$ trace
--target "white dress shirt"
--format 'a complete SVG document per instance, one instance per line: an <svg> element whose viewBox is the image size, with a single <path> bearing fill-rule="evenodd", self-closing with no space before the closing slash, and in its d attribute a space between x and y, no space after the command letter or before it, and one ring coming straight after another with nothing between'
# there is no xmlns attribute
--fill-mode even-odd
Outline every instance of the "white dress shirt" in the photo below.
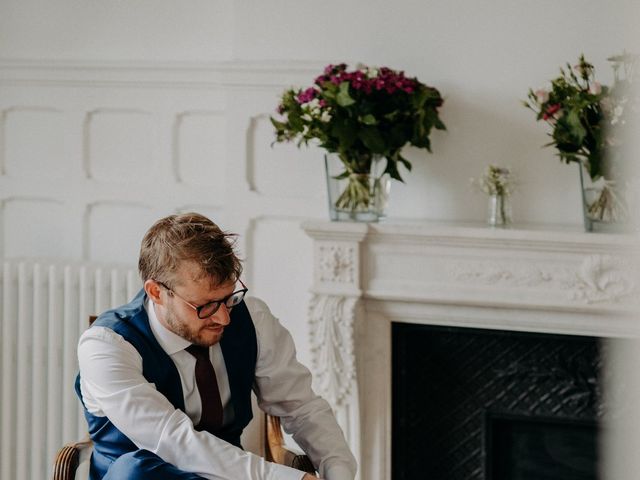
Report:
<svg viewBox="0 0 640 480"><path fill-rule="evenodd" d="M304 473L285 466L272 463L232 445L205 431L199 432L194 429L201 417L202 404L195 380L195 357L184 350L191 343L167 329L158 321L152 302L147 299L145 306L153 334L160 345L174 362L180 375L186 413L174 407L142 374L142 358L136 349L121 336L109 328L96 326L85 331L79 340L78 353L83 401L88 411L95 416L105 416L140 449L146 449L179 468L213 480L231 479L264 480L299 480ZM297 361L294 344L290 334L271 313L265 303L258 299L249 297L245 299L257 333L257 357L254 386L260 408L270 414L281 417L283 426L305 451L315 465L319 465L320 476L327 480L354 480L356 464L327 402L312 392L310 371ZM224 422L229 423L233 418L228 378L220 344L210 347L210 356L215 370L224 409Z"/></svg>

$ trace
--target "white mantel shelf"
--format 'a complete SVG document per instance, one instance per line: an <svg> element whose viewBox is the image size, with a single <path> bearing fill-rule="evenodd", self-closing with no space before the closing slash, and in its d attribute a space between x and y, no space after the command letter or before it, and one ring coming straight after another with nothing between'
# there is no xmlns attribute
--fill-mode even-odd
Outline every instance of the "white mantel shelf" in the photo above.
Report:
<svg viewBox="0 0 640 480"><path fill-rule="evenodd" d="M640 236L633 234L605 234L587 233L576 227L561 227L553 225L525 225L507 229L487 227L478 223L440 223L414 220L372 224L341 222L307 222L302 226L315 243L315 261L313 293L320 294L356 296L363 299L448 304L457 306L502 307L521 309L552 310L579 313L633 313L640 305L638 276L634 268L640 253Z"/></svg>
<svg viewBox="0 0 640 480"><path fill-rule="evenodd" d="M314 241L314 277L309 317L316 388L330 401L360 464L360 479L390 479L391 326L395 321L433 325L608 337L640 337L640 324L635 315L640 309L640 236L636 234L612 234L586 233L579 228L553 225L518 225L511 228L491 228L479 223L449 223L412 220L369 223L308 221L302 227Z"/></svg>
<svg viewBox="0 0 640 480"><path fill-rule="evenodd" d="M316 221L308 221L303 224L303 229L314 239L364 238L389 237L396 241L427 241L431 239L438 242L449 240L455 243L494 244L501 242L524 248L528 245L581 245L588 249L593 248L615 248L620 247L640 249L640 234L587 233L579 226L572 226L549 224L521 224L506 228L493 228L479 222L444 222L408 219L368 223Z"/></svg>

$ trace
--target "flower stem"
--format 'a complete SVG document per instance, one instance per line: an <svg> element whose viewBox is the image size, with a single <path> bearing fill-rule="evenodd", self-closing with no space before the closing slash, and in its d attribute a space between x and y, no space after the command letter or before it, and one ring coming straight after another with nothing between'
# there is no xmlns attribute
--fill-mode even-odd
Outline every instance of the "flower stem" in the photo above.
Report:
<svg viewBox="0 0 640 480"><path fill-rule="evenodd" d="M335 204L337 209L352 212L358 212L367 211L370 209L372 197L369 187L369 174L352 174L347 179L347 185L336 201Z"/></svg>

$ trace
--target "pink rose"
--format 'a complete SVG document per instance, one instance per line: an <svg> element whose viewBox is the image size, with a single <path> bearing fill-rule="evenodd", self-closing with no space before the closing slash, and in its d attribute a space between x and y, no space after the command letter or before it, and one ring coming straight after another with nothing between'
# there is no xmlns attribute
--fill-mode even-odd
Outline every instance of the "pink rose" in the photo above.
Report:
<svg viewBox="0 0 640 480"><path fill-rule="evenodd" d="M535 91L535 95L537 100L539 104L543 104L547 102L549 98L549 93L547 90L543 89L539 89Z"/></svg>

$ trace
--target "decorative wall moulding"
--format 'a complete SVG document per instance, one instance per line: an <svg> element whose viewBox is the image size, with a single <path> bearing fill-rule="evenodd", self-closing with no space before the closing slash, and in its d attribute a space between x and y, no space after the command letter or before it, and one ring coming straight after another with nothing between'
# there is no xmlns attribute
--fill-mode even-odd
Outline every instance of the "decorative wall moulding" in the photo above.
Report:
<svg viewBox="0 0 640 480"><path fill-rule="evenodd" d="M121 181L127 179L144 184L150 182L148 171L154 171L158 166L153 156L153 143L155 138L153 134L154 118L151 112L134 109L101 108L86 113L83 125L83 165L86 178L104 181Z"/></svg>
<svg viewBox="0 0 640 480"><path fill-rule="evenodd" d="M298 61L269 62L265 61L185 62L115 62L31 60L20 60L0 59L0 84L22 85L33 84L37 85L96 86L128 86L210 88L215 87L281 87L295 83L306 84L321 67L321 63Z"/></svg>
<svg viewBox="0 0 640 480"><path fill-rule="evenodd" d="M210 188L210 180L224 172L224 162L226 154L226 132L227 122L224 110L202 110L200 111L183 111L174 116L172 128L171 154L172 162L172 172L176 183L193 184Z"/></svg>
<svg viewBox="0 0 640 480"><path fill-rule="evenodd" d="M27 106L15 105L0 111L0 175L6 174L14 178L19 177L24 177L62 178L66 176L71 167L68 161L64 143L64 112L59 109L47 106Z"/></svg>

